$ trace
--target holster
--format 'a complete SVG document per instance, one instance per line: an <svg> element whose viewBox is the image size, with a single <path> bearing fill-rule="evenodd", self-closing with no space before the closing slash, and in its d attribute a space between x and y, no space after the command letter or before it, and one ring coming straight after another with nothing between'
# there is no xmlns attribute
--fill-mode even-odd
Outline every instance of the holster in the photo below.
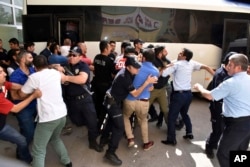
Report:
<svg viewBox="0 0 250 167"><path fill-rule="evenodd" d="M105 95L103 104L106 108L107 107L108 110L111 106L112 105L116 103L115 99L114 98L107 95Z"/></svg>

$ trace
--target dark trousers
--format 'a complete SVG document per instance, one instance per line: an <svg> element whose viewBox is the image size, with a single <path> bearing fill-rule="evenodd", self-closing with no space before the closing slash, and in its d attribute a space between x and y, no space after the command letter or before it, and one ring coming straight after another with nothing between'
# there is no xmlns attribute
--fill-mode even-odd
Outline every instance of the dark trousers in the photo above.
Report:
<svg viewBox="0 0 250 167"><path fill-rule="evenodd" d="M96 83L92 85L92 91L94 92L93 97L94 104L96 109L98 121L98 127L100 127L104 119L107 112L107 111L104 105L103 104L104 98L106 94L106 91L110 88L110 84L106 83Z"/></svg>
<svg viewBox="0 0 250 167"><path fill-rule="evenodd" d="M82 99L67 99L66 102L67 105L69 118L71 119L72 123L76 124L77 126L81 126L85 124L86 124L88 130L88 134L89 140L95 140L99 134L99 130L97 126L97 117L96 112L92 98L92 96L88 95L87 95Z"/></svg>
<svg viewBox="0 0 250 167"><path fill-rule="evenodd" d="M192 133L192 126L190 118L188 114L188 110L192 100L192 92L190 91L186 91L184 92L173 92L171 95L169 109L168 121L168 125L167 140L173 141L176 140L175 124L179 114L180 113L182 117L184 123L186 127L186 134L191 133Z"/></svg>
<svg viewBox="0 0 250 167"><path fill-rule="evenodd" d="M225 128L223 131L222 137L220 141L217 153L218 160L221 167L229 167L230 165L229 161L230 151L235 151L239 150L246 151L248 148L249 143L250 139L250 115L249 117L232 119L224 118Z"/></svg>
<svg viewBox="0 0 250 167"><path fill-rule="evenodd" d="M224 127L222 115L221 116L222 110L222 103L224 102L218 102L214 101L216 102L210 102L210 106L209 107L211 115L212 131L209 136L206 142L206 148L213 149L217 149L219 140L220 140L221 135L223 131L223 127Z"/></svg>
<svg viewBox="0 0 250 167"><path fill-rule="evenodd" d="M108 138L110 133L111 133L111 138L108 145L109 145L108 152L112 152L114 153L118 147L120 141L123 136L124 132L124 122L121 107L122 106L116 103L112 105L111 105L109 109L107 110L108 114L108 119L106 127L105 127L101 138Z"/></svg>

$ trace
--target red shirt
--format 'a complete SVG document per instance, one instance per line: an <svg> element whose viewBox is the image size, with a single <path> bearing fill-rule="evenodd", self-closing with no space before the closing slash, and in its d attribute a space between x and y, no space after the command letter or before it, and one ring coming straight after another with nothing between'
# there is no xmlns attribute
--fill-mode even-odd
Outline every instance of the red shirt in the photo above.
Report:
<svg viewBox="0 0 250 167"><path fill-rule="evenodd" d="M7 90L9 90L10 89L12 85L11 82L6 82L5 81L4 86L1 87L0 98L0 113L3 114L7 115L9 113L11 109L14 105L12 102L7 99L6 100Z"/></svg>

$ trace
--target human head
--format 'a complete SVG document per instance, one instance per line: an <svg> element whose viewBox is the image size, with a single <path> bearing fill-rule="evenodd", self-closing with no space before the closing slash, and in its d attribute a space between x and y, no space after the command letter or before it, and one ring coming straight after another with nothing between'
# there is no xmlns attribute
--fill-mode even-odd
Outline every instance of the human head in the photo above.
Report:
<svg viewBox="0 0 250 167"><path fill-rule="evenodd" d="M2 66L0 64L0 86L2 86L6 80L6 77L7 75Z"/></svg>
<svg viewBox="0 0 250 167"><path fill-rule="evenodd" d="M193 52L190 50L186 48L184 48L178 55L178 60L185 60L190 61L191 60L193 56Z"/></svg>
<svg viewBox="0 0 250 167"><path fill-rule="evenodd" d="M69 62L69 63L73 65L76 64L81 61L82 57L82 53L81 49L77 46L73 47L69 52L68 58Z"/></svg>
<svg viewBox="0 0 250 167"><path fill-rule="evenodd" d="M109 42L105 40L101 40L103 41L100 41L99 46L100 52L104 55L109 55L111 51L111 48Z"/></svg>
<svg viewBox="0 0 250 167"><path fill-rule="evenodd" d="M17 57L20 52L20 49L11 49L9 52L9 54L11 61L17 61Z"/></svg>
<svg viewBox="0 0 250 167"><path fill-rule="evenodd" d="M19 48L19 42L16 38L12 38L8 41L9 43L10 50L11 49L15 49Z"/></svg>
<svg viewBox="0 0 250 167"><path fill-rule="evenodd" d="M79 42L78 45L79 49L80 48L83 55L86 55L87 51L87 47L85 42Z"/></svg>
<svg viewBox="0 0 250 167"><path fill-rule="evenodd" d="M232 76L233 75L240 72L245 71L247 71L248 65L249 64L247 56L243 54L237 53L232 55L231 55L229 59L229 62L227 67L228 75Z"/></svg>
<svg viewBox="0 0 250 167"><path fill-rule="evenodd" d="M165 47L166 46L161 46L157 45L154 50L155 52L155 56L159 58L160 59L164 59L165 61L167 54L168 56L168 53Z"/></svg>
<svg viewBox="0 0 250 167"><path fill-rule="evenodd" d="M130 46L128 46L125 48L124 55L125 56L130 56L131 54L135 55L136 52L134 47Z"/></svg>
<svg viewBox="0 0 250 167"><path fill-rule="evenodd" d="M70 38L65 38L63 42L63 45L67 46L71 46L72 44L72 42Z"/></svg>
<svg viewBox="0 0 250 167"><path fill-rule="evenodd" d="M24 49L32 53L32 51L33 53L35 49L35 45L34 42L26 42L24 45Z"/></svg>
<svg viewBox="0 0 250 167"><path fill-rule="evenodd" d="M27 67L31 67L33 64L33 57L31 53L27 51L23 50L22 51L21 50L17 56L17 62L21 65L19 66L24 65Z"/></svg>
<svg viewBox="0 0 250 167"><path fill-rule="evenodd" d="M112 40L109 42L109 43L111 47L111 52L114 52L116 47L116 42Z"/></svg>
<svg viewBox="0 0 250 167"><path fill-rule="evenodd" d="M125 64L125 68L133 75L137 74L139 70L139 69L141 66L137 60L135 59L135 55L134 56L128 57L127 58Z"/></svg>
<svg viewBox="0 0 250 167"><path fill-rule="evenodd" d="M140 39L135 39L133 43L134 43L135 50L136 50L138 54L139 54L142 48L143 48L143 44L144 42Z"/></svg>
<svg viewBox="0 0 250 167"><path fill-rule="evenodd" d="M155 59L155 54L154 50L150 48L146 48L145 50L144 48L142 55L143 55L142 59L143 57L143 61L153 62Z"/></svg>
<svg viewBox="0 0 250 167"><path fill-rule="evenodd" d="M230 52L226 54L223 60L223 63L226 67L228 65L230 56L233 56L231 55L238 53L236 52Z"/></svg>
<svg viewBox="0 0 250 167"><path fill-rule="evenodd" d="M33 61L33 63L37 71L39 71L40 70L48 67L48 63L47 58L43 55L38 55L37 57L36 55Z"/></svg>
<svg viewBox="0 0 250 167"><path fill-rule="evenodd" d="M125 52L125 48L128 46L131 46L131 43L129 42L122 42L121 47L121 53L123 54Z"/></svg>
<svg viewBox="0 0 250 167"><path fill-rule="evenodd" d="M52 43L49 48L51 53L59 55L61 54L60 48L58 44L56 43Z"/></svg>

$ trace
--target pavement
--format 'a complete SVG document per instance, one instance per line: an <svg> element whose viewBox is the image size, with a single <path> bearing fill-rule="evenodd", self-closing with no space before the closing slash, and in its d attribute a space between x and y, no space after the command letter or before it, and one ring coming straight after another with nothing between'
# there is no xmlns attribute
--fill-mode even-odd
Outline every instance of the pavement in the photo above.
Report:
<svg viewBox="0 0 250 167"><path fill-rule="evenodd" d="M165 166L174 167L219 167L218 161L216 157L213 159L208 159L204 153L205 141L211 130L210 117L210 113L208 107L208 101L197 97L194 97L190 107L189 112L192 121L194 138L193 140L186 140L181 136L185 135L185 127L181 130L176 132L177 144L176 146L168 146L161 143L161 140L166 140L167 127L165 123L160 129L156 127L156 122L149 123L149 139L155 141L154 147L147 151L142 150L142 143L140 131L140 127L138 126L134 129L135 139L135 145L132 149L127 147L127 140L123 138L116 153L123 162L122 167L167 167ZM77 127L73 126L73 134L62 136L62 138L67 148L73 164L73 167L108 167L112 166L103 158L105 152L99 153L88 148L87 132L86 127ZM15 146L11 143L3 141L0 141L0 167L30 167L27 164L15 159ZM48 145L45 166L48 167L63 167L58 158L55 152L50 145ZM16 119L13 115L9 115L7 122L17 128L17 123ZM156 107L159 112L159 110L157 103Z"/></svg>

